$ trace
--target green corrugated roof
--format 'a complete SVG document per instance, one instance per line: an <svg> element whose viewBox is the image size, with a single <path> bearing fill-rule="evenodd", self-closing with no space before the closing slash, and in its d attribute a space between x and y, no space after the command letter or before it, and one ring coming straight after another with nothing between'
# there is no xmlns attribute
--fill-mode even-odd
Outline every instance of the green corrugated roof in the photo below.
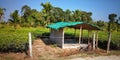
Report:
<svg viewBox="0 0 120 60"><path fill-rule="evenodd" d="M80 25L85 24L86 24L95 28L97 29L95 30L101 30L95 25L82 22L59 22L52 24L46 26L49 28L57 30L61 28L73 26L79 25L80 23Z"/></svg>
<svg viewBox="0 0 120 60"><path fill-rule="evenodd" d="M85 22L56 22L58 23L51 24L46 27L51 28L57 30L61 28L63 28L69 26L74 26L78 24L83 24Z"/></svg>

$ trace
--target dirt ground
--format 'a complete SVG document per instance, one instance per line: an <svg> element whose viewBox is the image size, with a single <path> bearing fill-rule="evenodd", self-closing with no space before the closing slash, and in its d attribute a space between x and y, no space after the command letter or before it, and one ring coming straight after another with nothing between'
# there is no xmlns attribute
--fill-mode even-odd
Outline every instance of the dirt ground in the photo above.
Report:
<svg viewBox="0 0 120 60"><path fill-rule="evenodd" d="M36 39L38 40L34 40L32 47L33 58L30 58L30 56L27 56L25 53L15 53L11 52L7 53L0 53L0 60L45 60L48 59L46 60L52 59L56 57L57 59L58 55L62 52L62 49L58 47L55 47L51 45L50 47L50 45L46 45L41 39ZM28 50L28 55L29 55L29 51Z"/></svg>
<svg viewBox="0 0 120 60"><path fill-rule="evenodd" d="M45 44L45 41L44 41L40 39L36 39L36 41L35 39L32 46L34 47L32 47L33 51L32 49L33 54L33 58L30 58L30 56L28 56L24 53L11 53L13 52L7 53L0 53L0 60L101 60L102 57L102 60L114 60L112 59L116 60L120 60L120 55L118 56L113 55L107 56L96 56L98 57L94 56L90 56L84 57L78 56L76 55L80 55L85 52L80 52L79 49L62 49L58 47L55 47L57 46L53 44L53 45L48 44L50 43ZM98 54L103 54L106 52L104 50L100 50L99 48L99 50L91 52L86 52L92 55L92 53L98 52L96 53ZM48 42L47 39L46 41ZM29 54L29 51L28 52ZM73 55L75 56L72 56Z"/></svg>
<svg viewBox="0 0 120 60"><path fill-rule="evenodd" d="M113 55L109 55L111 56L96 56L98 57L94 56L90 57L78 58L70 59L73 60L120 60L120 54L119 56Z"/></svg>

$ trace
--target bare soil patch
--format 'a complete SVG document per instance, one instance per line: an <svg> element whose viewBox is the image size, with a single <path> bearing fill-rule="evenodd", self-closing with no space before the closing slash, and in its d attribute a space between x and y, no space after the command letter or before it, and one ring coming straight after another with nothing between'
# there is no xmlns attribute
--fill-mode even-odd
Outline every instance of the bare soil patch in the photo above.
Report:
<svg viewBox="0 0 120 60"><path fill-rule="evenodd" d="M98 57L94 56L90 57L78 58L70 59L73 60L120 60L120 54L119 56L113 55L109 55L111 56L96 56Z"/></svg>

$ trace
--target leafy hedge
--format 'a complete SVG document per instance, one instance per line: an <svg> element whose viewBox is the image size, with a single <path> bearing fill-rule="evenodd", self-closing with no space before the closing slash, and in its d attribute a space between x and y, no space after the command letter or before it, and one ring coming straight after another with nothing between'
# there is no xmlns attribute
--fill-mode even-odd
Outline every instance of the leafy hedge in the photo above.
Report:
<svg viewBox="0 0 120 60"><path fill-rule="evenodd" d="M28 33L31 32L32 36L32 40L36 40L34 39L38 37L36 36L40 36L42 33L46 32L50 32L49 31L48 29L43 27L37 28L24 28L16 29L16 31L13 27L9 26L8 27L6 26L1 28L0 29L0 52L7 52L11 51L16 52L23 52L28 50Z"/></svg>
<svg viewBox="0 0 120 60"><path fill-rule="evenodd" d="M16 52L22 52L28 50L28 31L24 31L23 29L23 31L19 30L15 30L9 29L8 30L4 29L5 30L0 30L0 51L3 52L13 51Z"/></svg>
<svg viewBox="0 0 120 60"><path fill-rule="evenodd" d="M14 30L14 29L10 27L11 28L8 27L6 28L0 28L0 52L9 52L7 51L21 52L19 51L23 52L28 50L28 32L32 32L32 40L34 40L35 36L37 38L38 37L39 39L39 36L44 36L43 33L47 33L45 34L49 33L49 29L43 27L37 28L22 28ZM116 47L119 49L120 47L120 32L113 32L112 35L112 40L111 41L115 46ZM100 31L99 31L98 35L99 33L99 41L102 41L100 42L105 41L107 42L108 40L108 36L106 32ZM65 33L67 34L74 35L74 29L67 29L69 28L65 29ZM84 31L83 33L83 37L88 37L88 35L87 31ZM76 36L79 36L79 30L76 31ZM102 45L106 45L108 44L103 44L102 42Z"/></svg>

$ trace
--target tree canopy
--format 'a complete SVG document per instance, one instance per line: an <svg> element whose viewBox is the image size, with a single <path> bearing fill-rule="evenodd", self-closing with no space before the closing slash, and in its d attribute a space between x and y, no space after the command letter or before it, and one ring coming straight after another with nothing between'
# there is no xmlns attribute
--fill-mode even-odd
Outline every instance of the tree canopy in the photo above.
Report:
<svg viewBox="0 0 120 60"><path fill-rule="evenodd" d="M6 10L5 8L0 8L0 21L2 21L2 18Z"/></svg>
<svg viewBox="0 0 120 60"><path fill-rule="evenodd" d="M110 20L109 22L105 22L100 20L96 22L91 18L93 17L91 17L93 13L92 12L88 12L77 9L77 10L72 11L68 9L67 10L63 10L62 8L54 6L49 2L45 2L47 3L41 3L40 6L42 6L42 10L40 11L35 10L37 9L32 9L30 6L26 5L25 5L21 7L21 11L16 10L10 14L11 19L7 20L15 24L17 24L21 26L22 27L34 27L41 26L45 26L51 23L60 22L84 22L93 23L97 25L103 29L106 30L110 29L109 28L110 27L106 27L110 25L106 24L110 22L111 23L111 27L113 27L114 25L114 27L112 30L114 29L115 30L119 31L120 29L120 17L118 18L113 19L115 18L113 17L117 17L117 14L114 14L114 13L110 15L109 15L108 19ZM5 10L4 8L0 8L0 19L3 17ZM18 13L21 12L21 14Z"/></svg>

